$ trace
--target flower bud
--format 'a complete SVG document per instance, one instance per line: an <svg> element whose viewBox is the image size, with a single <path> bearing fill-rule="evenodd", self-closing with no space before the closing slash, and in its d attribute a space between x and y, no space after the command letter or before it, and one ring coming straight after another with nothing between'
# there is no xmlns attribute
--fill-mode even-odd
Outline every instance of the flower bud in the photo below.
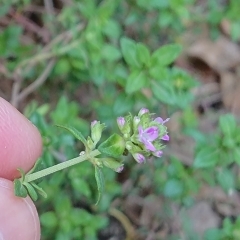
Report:
<svg viewBox="0 0 240 240"><path fill-rule="evenodd" d="M138 128L138 124L140 123L140 117L136 116L134 116L133 121L133 129L134 133Z"/></svg>
<svg viewBox="0 0 240 240"><path fill-rule="evenodd" d="M123 165L118 168L114 170L118 173L119 173L123 171L124 167L124 165Z"/></svg>
<svg viewBox="0 0 240 240"><path fill-rule="evenodd" d="M91 122L91 127L92 127L98 123L98 122L99 121L95 120Z"/></svg>
<svg viewBox="0 0 240 240"><path fill-rule="evenodd" d="M161 158L160 157L162 156L163 152L160 150L158 150L152 153L154 156Z"/></svg>
<svg viewBox="0 0 240 240"><path fill-rule="evenodd" d="M118 127L121 129L124 127L125 123L126 122L124 117L118 117L117 120Z"/></svg>
<svg viewBox="0 0 240 240"><path fill-rule="evenodd" d="M100 121L93 120L95 121L91 122L91 137L95 145L97 144L101 137L102 133L103 130L105 126L104 124L100 124Z"/></svg>
<svg viewBox="0 0 240 240"><path fill-rule="evenodd" d="M125 136L129 136L130 130L131 132L130 121L128 117L125 118L123 117L118 117L117 119L117 123L120 130L124 137Z"/></svg>
<svg viewBox="0 0 240 240"><path fill-rule="evenodd" d="M146 113L149 113L149 110L147 108L143 108L139 111L138 116L141 116Z"/></svg>
<svg viewBox="0 0 240 240"><path fill-rule="evenodd" d="M146 160L145 156L139 153L135 153L134 155L133 153L133 157L139 164L140 162L140 164L145 162Z"/></svg>

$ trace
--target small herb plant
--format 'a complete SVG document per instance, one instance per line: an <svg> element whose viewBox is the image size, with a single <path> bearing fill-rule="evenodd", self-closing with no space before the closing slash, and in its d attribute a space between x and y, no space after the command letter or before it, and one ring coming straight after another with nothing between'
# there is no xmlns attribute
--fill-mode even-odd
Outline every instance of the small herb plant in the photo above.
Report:
<svg viewBox="0 0 240 240"><path fill-rule="evenodd" d="M124 167L124 163L122 157L131 154L138 163L145 163L147 158L154 157L161 157L164 146L160 140L167 141L170 139L169 138L165 124L169 119L164 120L160 117L154 118L154 114L150 113L148 109L142 107L137 116L133 116L130 114L124 117L118 117L117 122L121 135L114 133L106 140L99 144L105 125L96 120L91 123L91 136L85 138L80 131L72 127L58 125L58 127L64 128L74 135L77 139L81 141L85 148L85 150L80 153L78 157L72 159L39 171L37 171L40 161L37 161L34 167L26 174L20 167L21 178L14 180L15 195L21 197L26 197L28 194L33 200L37 200L39 194L45 197L47 196L43 189L39 187L33 181L55 172L59 171L87 160L91 162L95 169L95 176L99 193L97 203L98 203L103 192L104 188L104 176L102 170L104 166L113 170L116 172L121 172Z"/></svg>

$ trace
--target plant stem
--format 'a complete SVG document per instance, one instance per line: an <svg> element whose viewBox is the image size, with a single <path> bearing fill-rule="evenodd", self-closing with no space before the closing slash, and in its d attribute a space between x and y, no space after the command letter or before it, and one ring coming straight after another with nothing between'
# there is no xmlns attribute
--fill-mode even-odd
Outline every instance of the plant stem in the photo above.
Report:
<svg viewBox="0 0 240 240"><path fill-rule="evenodd" d="M97 150L95 150L87 154L81 155L77 157L64 162L58 164L42 170L25 176L25 178L24 182L30 182L53 173L64 169L79 163L84 161L90 158L92 158L100 154L101 153Z"/></svg>

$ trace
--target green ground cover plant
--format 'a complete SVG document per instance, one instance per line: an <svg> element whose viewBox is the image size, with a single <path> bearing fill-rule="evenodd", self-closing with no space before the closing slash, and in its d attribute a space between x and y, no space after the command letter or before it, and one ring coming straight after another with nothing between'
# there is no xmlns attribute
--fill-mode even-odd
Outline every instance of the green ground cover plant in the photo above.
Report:
<svg viewBox="0 0 240 240"><path fill-rule="evenodd" d="M240 37L239 0L221 1L169 0L132 0L128 1L112 0L34 1L0 1L0 51L2 79L11 83L1 95L22 111L27 118L36 125L42 136L44 148L40 161L34 172L26 173L21 172L22 178L15 180L16 194L21 197L29 195L34 199L40 216L42 231L42 239L108 239L105 235L101 238L104 229L108 229L112 222L111 209L118 206L123 213L126 209L124 204L128 196L139 196L143 199L159 196L163 200L166 211L155 213L160 222L166 222L171 216L171 204L176 204L186 210L197 203L197 195L204 186L219 187L228 195L239 191L240 137L239 119L225 109L215 124L213 133L206 133L200 130L201 117L195 106L197 100L193 90L201 84L195 76L175 63L185 50L180 38L189 28L198 28L200 22L207 25L209 29L209 37L217 39L221 33L219 26L224 19L230 23L230 37L233 42L238 42ZM229 218L223 216L220 226L207 230L199 239L212 240L239 239L239 217ZM58 164L68 163L69 159L78 158L97 150L97 156L88 156L88 160L69 168L37 180L33 184L30 180L31 174ZM151 229L146 226L142 227L120 217L118 220L124 232L115 239L146 239ZM182 138L190 138L195 145L191 162L186 164L179 155L171 151L171 144ZM157 239L179 239L180 235L186 240L195 235L187 227L183 228L183 233L169 233ZM177 131L171 131L174 122L180 126ZM125 189L128 178L131 183L131 191ZM129 229L129 225L133 226L135 236ZM163 151L162 142L166 143L166 147ZM164 124L170 127L169 134ZM103 159L96 158L100 153ZM149 111L157 114L150 116ZM180 116L176 121L176 113Z"/></svg>

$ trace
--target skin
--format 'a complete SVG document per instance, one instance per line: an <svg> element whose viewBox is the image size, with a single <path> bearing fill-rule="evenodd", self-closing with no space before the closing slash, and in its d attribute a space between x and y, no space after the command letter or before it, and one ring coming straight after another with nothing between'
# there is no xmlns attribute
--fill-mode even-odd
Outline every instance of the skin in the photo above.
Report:
<svg viewBox="0 0 240 240"><path fill-rule="evenodd" d="M15 178L20 176L16 169L20 167L26 172L30 170L33 167L34 163L40 155L42 150L42 144L41 137L36 127L4 99L0 98L0 240L40 240L40 225L37 211L35 206L30 198L19 198L14 195L13 184L12 180Z"/></svg>

